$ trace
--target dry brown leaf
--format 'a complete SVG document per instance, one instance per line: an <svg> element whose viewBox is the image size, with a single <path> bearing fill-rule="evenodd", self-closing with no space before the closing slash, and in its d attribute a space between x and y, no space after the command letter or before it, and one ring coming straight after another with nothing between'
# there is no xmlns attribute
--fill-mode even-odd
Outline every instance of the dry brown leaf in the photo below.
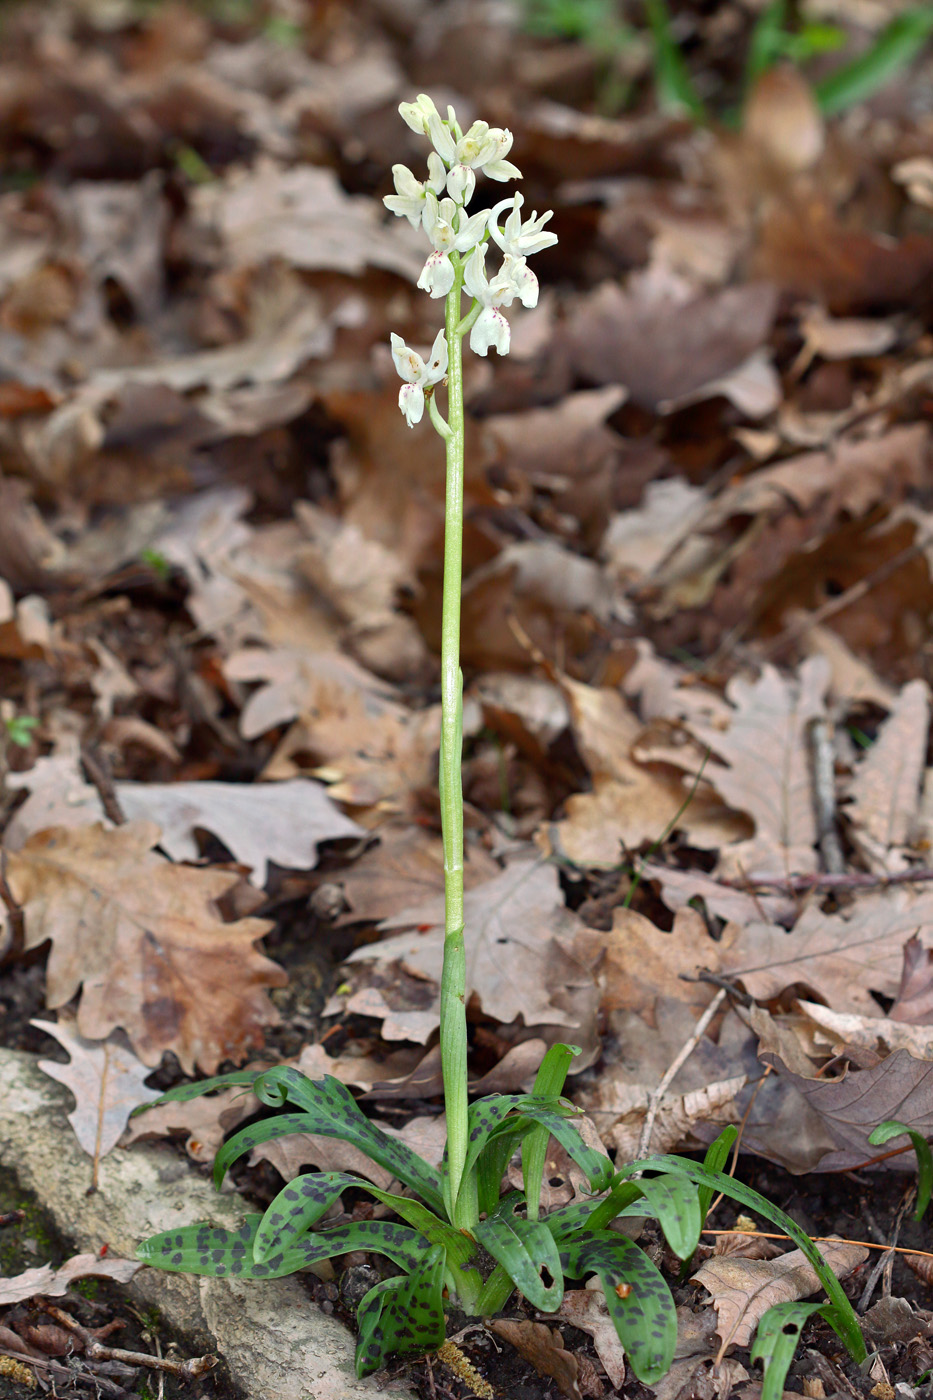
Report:
<svg viewBox="0 0 933 1400"><path fill-rule="evenodd" d="M122 1284L128 1283L143 1265L136 1261L123 1259L108 1254L100 1258L92 1253L83 1253L72 1257L56 1269L50 1264L30 1269L16 1276L0 1280L0 1305L6 1306L29 1299L39 1294L48 1297L63 1297L76 1280L88 1277L108 1278Z"/></svg>
<svg viewBox="0 0 933 1400"><path fill-rule="evenodd" d="M721 856L719 869L728 874L758 875L771 864L770 874L814 870L816 831L807 730L812 720L825 716L824 698L830 668L821 658L810 658L802 664L797 682L785 680L773 666L766 666L757 682L735 677L727 688L727 697L734 707L728 729L693 721L690 726L695 737L728 765L708 764L704 774L733 809L749 813L756 824L754 840Z"/></svg>
<svg viewBox="0 0 933 1400"><path fill-rule="evenodd" d="M558 1004L558 994L576 986L592 987L592 977L571 949L579 921L565 906L556 866L537 860L516 860L498 875L467 892L464 900L467 955L467 994L476 995L486 1014L507 1025L521 1017L526 1025L572 1025L575 1018ZM348 963L376 960L380 964L397 962L418 979L439 988L443 950L443 896L438 896L425 904L398 912L382 922L381 929L416 927L420 932L400 934L354 951Z"/></svg>
<svg viewBox="0 0 933 1400"><path fill-rule="evenodd" d="M625 1354L601 1290L596 1289L565 1290L560 1308L555 1316L575 1327L586 1332L592 1337L597 1354L613 1388L620 1390L626 1377Z"/></svg>
<svg viewBox="0 0 933 1400"><path fill-rule="evenodd" d="M776 1026L767 1026L767 1014L753 1007L752 1016L761 1035L759 1055L798 1091L810 1108L819 1115L836 1149L825 1150L809 1169L821 1171L850 1170L878 1156L878 1150L867 1141L879 1122L894 1118L928 1136L933 1132L933 1061L917 1059L905 1049L896 1050L874 1066L860 1069L848 1068L838 1078L817 1077L817 1069L801 1055L798 1067L788 1065L786 1037L783 1046ZM916 1171L916 1163L912 1151L890 1159L890 1165L894 1170Z"/></svg>
<svg viewBox="0 0 933 1400"><path fill-rule="evenodd" d="M595 1390L583 1384L586 1373L581 1364L583 1358L569 1352L565 1349L560 1331L542 1323L491 1318L486 1324L488 1329L511 1344L540 1375L554 1380L562 1394L577 1400L584 1394L599 1394L601 1389Z"/></svg>
<svg viewBox="0 0 933 1400"><path fill-rule="evenodd" d="M383 267L414 281L421 271L425 255L403 219L386 224L379 206L371 199L346 194L333 170L305 163L288 167L262 156L251 169L238 169L224 180L198 185L192 190L195 237L220 239L228 262L235 267L259 266L276 257L297 268L326 269L351 275L362 273L367 266Z"/></svg>
<svg viewBox="0 0 933 1400"><path fill-rule="evenodd" d="M705 1138L697 1130L698 1125L716 1131L740 1120L742 1115L735 1098L747 1083L747 1076L742 1074L684 1094L664 1094L657 1112L649 1141L643 1148L641 1139L653 1090L641 1087L620 1088L615 1095L606 1093L607 1085L601 1090L600 1098L608 1103L614 1100L612 1113L607 1109L600 1114L600 1130L605 1142L617 1153L619 1161L636 1159L640 1153L663 1153L686 1150Z"/></svg>
<svg viewBox="0 0 933 1400"><path fill-rule="evenodd" d="M646 273L630 276L628 291L609 281L581 301L569 320L567 332L572 360L581 377L595 384L622 384L635 404L657 412L688 395L695 397L706 387L706 397L722 391L715 383L740 366L768 338L777 305L776 289L762 284L749 284L699 296L686 280L650 269Z"/></svg>
<svg viewBox="0 0 933 1400"><path fill-rule="evenodd" d="M707 501L707 493L679 476L647 482L641 506L611 516L599 550L611 574L621 585L639 582L651 575L657 566L668 557L684 537L690 533L703 515Z"/></svg>
<svg viewBox="0 0 933 1400"><path fill-rule="evenodd" d="M933 950L924 947L916 935L912 935L903 946L903 965L899 987L889 1013L891 1021L927 1027L933 1023Z"/></svg>
<svg viewBox="0 0 933 1400"><path fill-rule="evenodd" d="M900 887L866 894L845 914L825 914L815 906L808 906L791 931L757 921L735 931L730 946L723 952L721 972L740 978L755 1000L768 1001L796 983L809 987L827 1004L840 1011L863 1015L878 1010L872 991L893 998L899 990L904 945L914 933L933 935L933 892Z"/></svg>
<svg viewBox="0 0 933 1400"><path fill-rule="evenodd" d="M27 950L50 940L46 1000L51 1009L61 1007L80 991L76 1028L86 1039L101 1040L121 1026L144 1065L157 1066L165 1050L173 1050L186 1073L214 1073L222 1060L242 1060L249 1048L262 1044L262 1027L278 1021L267 989L285 984L288 975L254 948L271 925L253 917L224 925L215 911L216 902L236 885L240 877L218 870L200 870L174 865L153 851L160 834L156 825L138 821L108 832L99 825L76 829L52 828L31 837L20 851L8 855L8 879L14 897L24 908Z"/></svg>
<svg viewBox="0 0 933 1400"><path fill-rule="evenodd" d="M378 839L347 868L333 878L333 883L343 893L345 908L336 921L340 925L350 922L377 922L389 918L393 911L415 905L432 896L443 892L443 845L441 839L419 826L408 823L388 822L378 828ZM480 844L467 848L464 866L465 888L469 889L493 877L500 869Z"/></svg>
<svg viewBox="0 0 933 1400"><path fill-rule="evenodd" d="M700 968L718 972L722 954L728 947L728 941L715 941L709 936L704 921L694 908L678 909L671 932L660 929L645 916L629 908L615 908L611 930L605 931L582 926L574 939L574 952L599 977L602 1009L608 1013L632 1009L654 1025L654 1005L658 996L673 998L685 1004L685 1020L691 1013L696 1020L712 1000L716 990L708 983L698 982L695 977Z"/></svg>
<svg viewBox="0 0 933 1400"><path fill-rule="evenodd" d="M549 829L548 838L565 857L583 866L616 867L623 861L625 852L659 838L683 806L692 783L669 768L639 764L631 755L643 728L622 695L614 689L590 687L564 677L561 683L570 706L573 732L593 780L593 792L573 794L565 803L566 817ZM712 849L744 835L747 828L703 786L677 819L677 827L688 835L691 845Z"/></svg>
<svg viewBox="0 0 933 1400"><path fill-rule="evenodd" d="M181 1103L168 1103L149 1109L143 1114L131 1120L121 1142L122 1147L141 1139L186 1133L185 1150L193 1160L208 1165L212 1163L217 1152L228 1134L247 1118L261 1110L260 1101L244 1086L235 1086L208 1096L203 1096ZM267 1064L257 1065L256 1070L268 1068Z"/></svg>
<svg viewBox="0 0 933 1400"><path fill-rule="evenodd" d="M118 1032L103 1042L88 1040L75 1032L73 1017L62 1012L57 1023L36 1018L30 1022L58 1041L71 1057L68 1064L40 1059L38 1067L52 1078L64 1084L74 1095L76 1106L67 1116L81 1147L96 1163L113 1149L126 1129L131 1111L138 1105L159 1097L160 1091L146 1086L144 1082L151 1072L122 1042Z"/></svg>
<svg viewBox="0 0 933 1400"><path fill-rule="evenodd" d="M247 784L204 782L167 784L115 783L114 792L127 821L154 821L161 829L160 847L175 861L196 861L200 855L195 830L211 831L239 862L250 869L253 884L265 885L269 860L284 868L309 869L317 863L320 841L362 838L366 832L336 807L322 785L302 778L284 782ZM82 778L74 746L67 746L61 754L38 760L32 770L11 776L13 788L29 788L30 794L6 832L7 849L18 850L31 835L52 825L87 826L105 818L99 793Z"/></svg>
<svg viewBox="0 0 933 1400"><path fill-rule="evenodd" d="M828 1034L823 1039L828 1045L840 1047L839 1054L848 1049L864 1049L881 1058L895 1050L905 1049L918 1059L933 1060L933 1027L926 1025L909 1025L890 1016L875 1016L855 1015L838 1012L819 1003L802 1000L798 1004L809 1020Z"/></svg>
<svg viewBox="0 0 933 1400"><path fill-rule="evenodd" d="M821 1288L817 1274L799 1249L772 1260L750 1260L727 1256L711 1258L694 1274L691 1281L702 1285L711 1293L718 1316L717 1331L725 1343L740 1348L749 1346L759 1322L769 1308L780 1302L794 1301L808 1296ZM836 1277L845 1278L869 1256L865 1247L830 1240L820 1244L820 1252Z"/></svg>
<svg viewBox="0 0 933 1400"><path fill-rule="evenodd" d="M892 872L906 865L906 855L903 849L911 840L917 819L926 754L930 707L929 689L923 680L914 680L904 687L889 716L880 729L875 742L858 763L850 787L851 801L845 812L853 828L853 839L875 870Z"/></svg>
<svg viewBox="0 0 933 1400"><path fill-rule="evenodd" d="M747 98L743 112L742 139L779 172L798 174L809 169L819 161L825 146L825 125L813 91L798 69L789 63L779 63L767 70L756 79Z"/></svg>

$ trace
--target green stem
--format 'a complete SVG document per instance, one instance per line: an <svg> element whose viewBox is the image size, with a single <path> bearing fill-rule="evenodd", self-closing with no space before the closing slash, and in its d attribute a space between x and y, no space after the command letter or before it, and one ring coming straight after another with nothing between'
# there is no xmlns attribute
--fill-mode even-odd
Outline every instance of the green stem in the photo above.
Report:
<svg viewBox="0 0 933 1400"><path fill-rule="evenodd" d="M453 1224L468 1230L478 1222L476 1190L462 1189L468 1141L467 1035L466 1024L466 970L463 899L463 812L461 766L462 736L462 676L459 663L464 481L464 418L462 372L462 337L459 329L463 270L461 260L454 254L455 282L446 300L445 323L448 352L448 406L446 446L446 501L441 657L442 710L439 778L445 873L445 932L440 1001L440 1038L447 1130L449 1214Z"/></svg>

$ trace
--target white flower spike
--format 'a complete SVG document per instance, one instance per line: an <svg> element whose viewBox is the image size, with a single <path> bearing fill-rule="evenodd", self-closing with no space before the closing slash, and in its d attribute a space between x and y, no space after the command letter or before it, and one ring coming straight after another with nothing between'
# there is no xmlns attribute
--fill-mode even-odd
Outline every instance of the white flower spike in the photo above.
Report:
<svg viewBox="0 0 933 1400"><path fill-rule="evenodd" d="M548 211L539 217L534 210L530 219L522 222L520 211L524 202L522 195L517 192L510 198L500 202L490 211L488 229L491 237L507 255L517 258L527 256L554 245L558 240L555 234L542 231L545 223L551 219L553 211ZM499 228L500 212L510 206L511 211L506 220L504 229Z"/></svg>
<svg viewBox="0 0 933 1400"><path fill-rule="evenodd" d="M429 138L434 148L428 156L428 179L420 182L405 165L392 166L396 192L383 200L388 209L424 229L432 248L416 283L434 299L448 299L446 321L457 347L468 331L471 350L484 358L492 346L503 356L510 351L510 327L502 310L517 300L530 309L538 303L539 283L526 262L531 255L556 244L556 235L544 229L553 212L522 219L523 198L519 193L471 216L466 212L480 173L499 181L522 177L507 157L513 145L512 132L476 119L464 133L451 105L443 117L428 94L420 94L414 102L401 103L399 112L410 129ZM434 385L446 379L449 347L443 331L438 333L428 364L393 333L392 352L403 383L398 404L410 427L421 421ZM430 413L433 425L447 443L448 465L463 451L462 383L458 382L448 401L449 422L431 398ZM501 266L492 278L487 277L485 261L489 238L502 250ZM473 307L464 316L461 292L473 297Z"/></svg>
<svg viewBox="0 0 933 1400"><path fill-rule="evenodd" d="M391 333L392 355L399 375L405 382L399 392L399 407L405 417L409 427L414 427L423 417L425 398L424 389L442 382L447 372L448 362L448 349L444 330L437 333L427 364L417 352L409 348L398 334Z"/></svg>
<svg viewBox="0 0 933 1400"><path fill-rule="evenodd" d="M384 197L383 203L392 212L398 216L407 218L413 227L417 228L422 222L425 211L427 193L440 194L444 188L446 178L446 170L438 154L433 151L428 154L428 179L421 183L405 165L397 164L392 167L396 195Z"/></svg>

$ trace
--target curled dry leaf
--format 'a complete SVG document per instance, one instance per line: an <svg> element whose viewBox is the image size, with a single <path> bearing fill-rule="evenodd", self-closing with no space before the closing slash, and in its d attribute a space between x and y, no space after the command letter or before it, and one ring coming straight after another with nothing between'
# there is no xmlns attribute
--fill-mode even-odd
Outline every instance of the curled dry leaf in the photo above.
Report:
<svg viewBox="0 0 933 1400"><path fill-rule="evenodd" d="M160 839L157 825L137 821L108 832L100 825L75 829L54 828L38 833L8 857L8 881L14 897L24 910L27 950L52 941L47 973L47 1004L56 1009L80 992L76 1029L86 1039L101 1040L122 1026L143 1064L157 1065L166 1049L174 1052L186 1073L213 1073L223 1060L242 1060L249 1049L262 1043L262 1027L278 1020L267 989L285 984L287 973L257 952L255 945L271 925L253 917L226 924L218 916L215 903L238 883L239 877L219 870L200 870L174 865L152 849Z"/></svg>
<svg viewBox="0 0 933 1400"><path fill-rule="evenodd" d="M850 787L851 801L846 810L855 843L874 869L889 872L906 866L905 846L911 841L918 814L921 784L924 773L930 710L929 689L923 680L913 680L903 688L888 718L881 727L874 743L858 764Z"/></svg>
<svg viewBox="0 0 933 1400"><path fill-rule="evenodd" d="M711 1258L693 1275L692 1282L703 1286L711 1293L718 1316L717 1331L724 1342L739 1348L748 1346L764 1313L775 1304L804 1298L820 1289L819 1279L801 1251L796 1250L771 1260L725 1257ZM845 1278L868 1257L869 1251L861 1246L830 1240L819 1245L822 1255L837 1277Z"/></svg>
<svg viewBox="0 0 933 1400"><path fill-rule="evenodd" d="M584 1366L585 1357L566 1351L560 1330L537 1322L498 1319L490 1319L486 1324L489 1330L510 1343L535 1369L539 1375L553 1379L562 1394L573 1400L581 1400L582 1395L600 1395L601 1387L592 1364Z"/></svg>
<svg viewBox="0 0 933 1400"><path fill-rule="evenodd" d="M597 1354L613 1387L618 1390L622 1387L626 1372L624 1350L600 1289L565 1290L561 1306L556 1315L561 1320L587 1333L592 1337Z"/></svg>

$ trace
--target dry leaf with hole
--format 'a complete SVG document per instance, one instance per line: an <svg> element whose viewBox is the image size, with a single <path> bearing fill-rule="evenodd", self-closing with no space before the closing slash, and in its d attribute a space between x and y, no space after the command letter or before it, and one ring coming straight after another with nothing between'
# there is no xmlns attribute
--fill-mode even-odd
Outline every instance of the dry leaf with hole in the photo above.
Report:
<svg viewBox="0 0 933 1400"><path fill-rule="evenodd" d="M772 1260L752 1260L726 1256L710 1258L693 1276L691 1282L702 1285L712 1296L718 1316L717 1330L724 1343L740 1348L749 1347L759 1322L768 1309L778 1303L798 1300L809 1296L821 1288L818 1276L801 1251L796 1250ZM838 1278L844 1278L867 1259L869 1251L861 1246L831 1240L822 1242L819 1247L826 1262Z"/></svg>
<svg viewBox="0 0 933 1400"><path fill-rule="evenodd" d="M225 925L216 911L216 902L240 881L236 874L174 865L152 849L160 838L156 825L140 821L109 831L98 825L75 829L53 828L32 836L19 852L10 853L7 866L10 889L24 910L26 950L50 941L46 1000L51 1009L61 1007L80 991L76 1030L87 1039L101 1040L123 1027L142 1062L155 1067L166 1049L173 1051L188 1075L197 1067L210 1075L223 1060L241 1061L250 1048L263 1044L262 1028L278 1020L267 989L285 984L288 975L254 947L271 925L251 917Z"/></svg>
<svg viewBox="0 0 933 1400"><path fill-rule="evenodd" d="M30 1022L58 1041L71 1057L67 1064L49 1060L39 1060L39 1069L66 1086L75 1098L75 1108L67 1115L82 1148L96 1163L113 1149L125 1130L131 1111L138 1105L159 1097L160 1091L146 1086L144 1082L153 1069L141 1063L122 1041L121 1033L115 1032L104 1042L88 1040L74 1030L74 1018L62 1012L57 1023L36 1018Z"/></svg>

